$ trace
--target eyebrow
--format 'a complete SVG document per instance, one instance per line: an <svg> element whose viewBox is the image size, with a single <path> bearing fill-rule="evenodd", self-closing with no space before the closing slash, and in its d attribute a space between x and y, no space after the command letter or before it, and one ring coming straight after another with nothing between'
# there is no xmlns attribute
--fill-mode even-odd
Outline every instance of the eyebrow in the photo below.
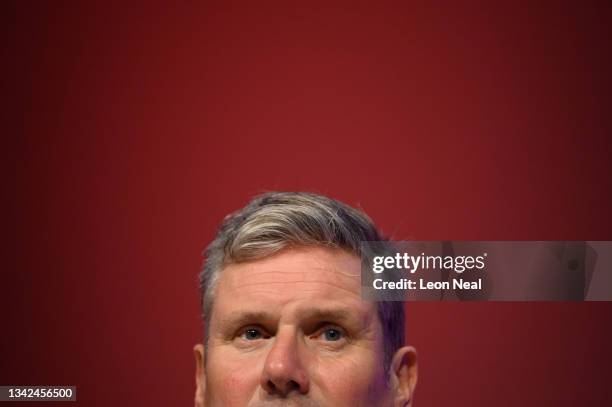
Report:
<svg viewBox="0 0 612 407"><path fill-rule="evenodd" d="M220 326L221 330L233 330L251 324L273 325L277 322L278 318L276 314L266 311L235 311L220 319ZM352 324L358 324L359 320L354 313L344 308L319 308L313 307L298 310L297 314L298 318L307 321L322 321Z"/></svg>
<svg viewBox="0 0 612 407"><path fill-rule="evenodd" d="M346 321L353 319L354 313L349 312L347 309L341 308L322 309L320 308L308 308L299 311L298 313L302 318L307 319L324 320L335 321L339 322Z"/></svg>
<svg viewBox="0 0 612 407"><path fill-rule="evenodd" d="M221 328L238 328L245 325L259 323L270 323L275 320L275 316L272 313L264 311L236 311L229 314L228 316L221 318L220 322Z"/></svg>

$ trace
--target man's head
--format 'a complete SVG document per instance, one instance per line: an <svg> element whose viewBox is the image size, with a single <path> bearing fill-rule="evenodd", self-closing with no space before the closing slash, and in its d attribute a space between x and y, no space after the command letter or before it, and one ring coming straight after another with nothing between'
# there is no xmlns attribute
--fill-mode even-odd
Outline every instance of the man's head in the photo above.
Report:
<svg viewBox="0 0 612 407"><path fill-rule="evenodd" d="M200 279L205 330L204 346L196 344L196 405L217 406L367 406L406 405L410 402L416 381L416 356L413 348L404 347L404 321L403 304L399 302L365 302L360 297L360 241L384 240L369 218L363 213L333 199L309 193L268 193L254 199L245 208L226 217L213 241L205 251L205 263Z"/></svg>

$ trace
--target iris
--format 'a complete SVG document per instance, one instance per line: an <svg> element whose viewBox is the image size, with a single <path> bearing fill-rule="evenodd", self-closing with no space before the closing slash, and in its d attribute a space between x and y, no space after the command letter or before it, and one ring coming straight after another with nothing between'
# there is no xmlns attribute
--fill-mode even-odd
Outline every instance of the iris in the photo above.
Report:
<svg viewBox="0 0 612 407"><path fill-rule="evenodd" d="M340 330L331 328L325 330L323 335L325 339L325 340L332 341L337 341L341 339L343 335L343 334Z"/></svg>

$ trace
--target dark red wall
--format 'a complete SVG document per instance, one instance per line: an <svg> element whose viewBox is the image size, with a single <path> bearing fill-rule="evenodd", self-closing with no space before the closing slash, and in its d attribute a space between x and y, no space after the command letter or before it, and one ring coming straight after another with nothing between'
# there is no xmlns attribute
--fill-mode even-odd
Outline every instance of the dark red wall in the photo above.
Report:
<svg viewBox="0 0 612 407"><path fill-rule="evenodd" d="M3 316L0 384L77 384L80 406L138 405L191 406L194 387L192 345L201 338L196 279L201 253L223 216L263 190L307 190L325 193L365 209L385 231L397 238L442 239L612 240L610 37L610 6L531 3L418 5L305 5L299 6L253 2L190 6L19 2L2 10L4 124L3 141L5 268L0 286ZM611 303L417 303L408 305L408 338L420 351L421 375L416 397L417 406L600 406L611 399L609 363L612 359Z"/></svg>

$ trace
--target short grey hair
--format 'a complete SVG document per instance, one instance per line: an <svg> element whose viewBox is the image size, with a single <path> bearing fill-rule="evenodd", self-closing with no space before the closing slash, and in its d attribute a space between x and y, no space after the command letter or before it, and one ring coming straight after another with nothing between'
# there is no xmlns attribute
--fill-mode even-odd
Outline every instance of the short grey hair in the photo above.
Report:
<svg viewBox="0 0 612 407"><path fill-rule="evenodd" d="M302 192L271 192L255 197L243 208L227 216L222 222L214 239L205 250L203 268L199 276L201 302L204 324L204 342L206 347L208 333L217 284L223 268L228 264L252 261L266 257L292 246L320 246L345 250L357 256L361 255L360 242L386 240L366 214L339 201L318 194ZM404 345L404 302L388 302L382 301L377 304L379 319L382 327L384 342L384 362L385 372L389 370L393 354Z"/></svg>

